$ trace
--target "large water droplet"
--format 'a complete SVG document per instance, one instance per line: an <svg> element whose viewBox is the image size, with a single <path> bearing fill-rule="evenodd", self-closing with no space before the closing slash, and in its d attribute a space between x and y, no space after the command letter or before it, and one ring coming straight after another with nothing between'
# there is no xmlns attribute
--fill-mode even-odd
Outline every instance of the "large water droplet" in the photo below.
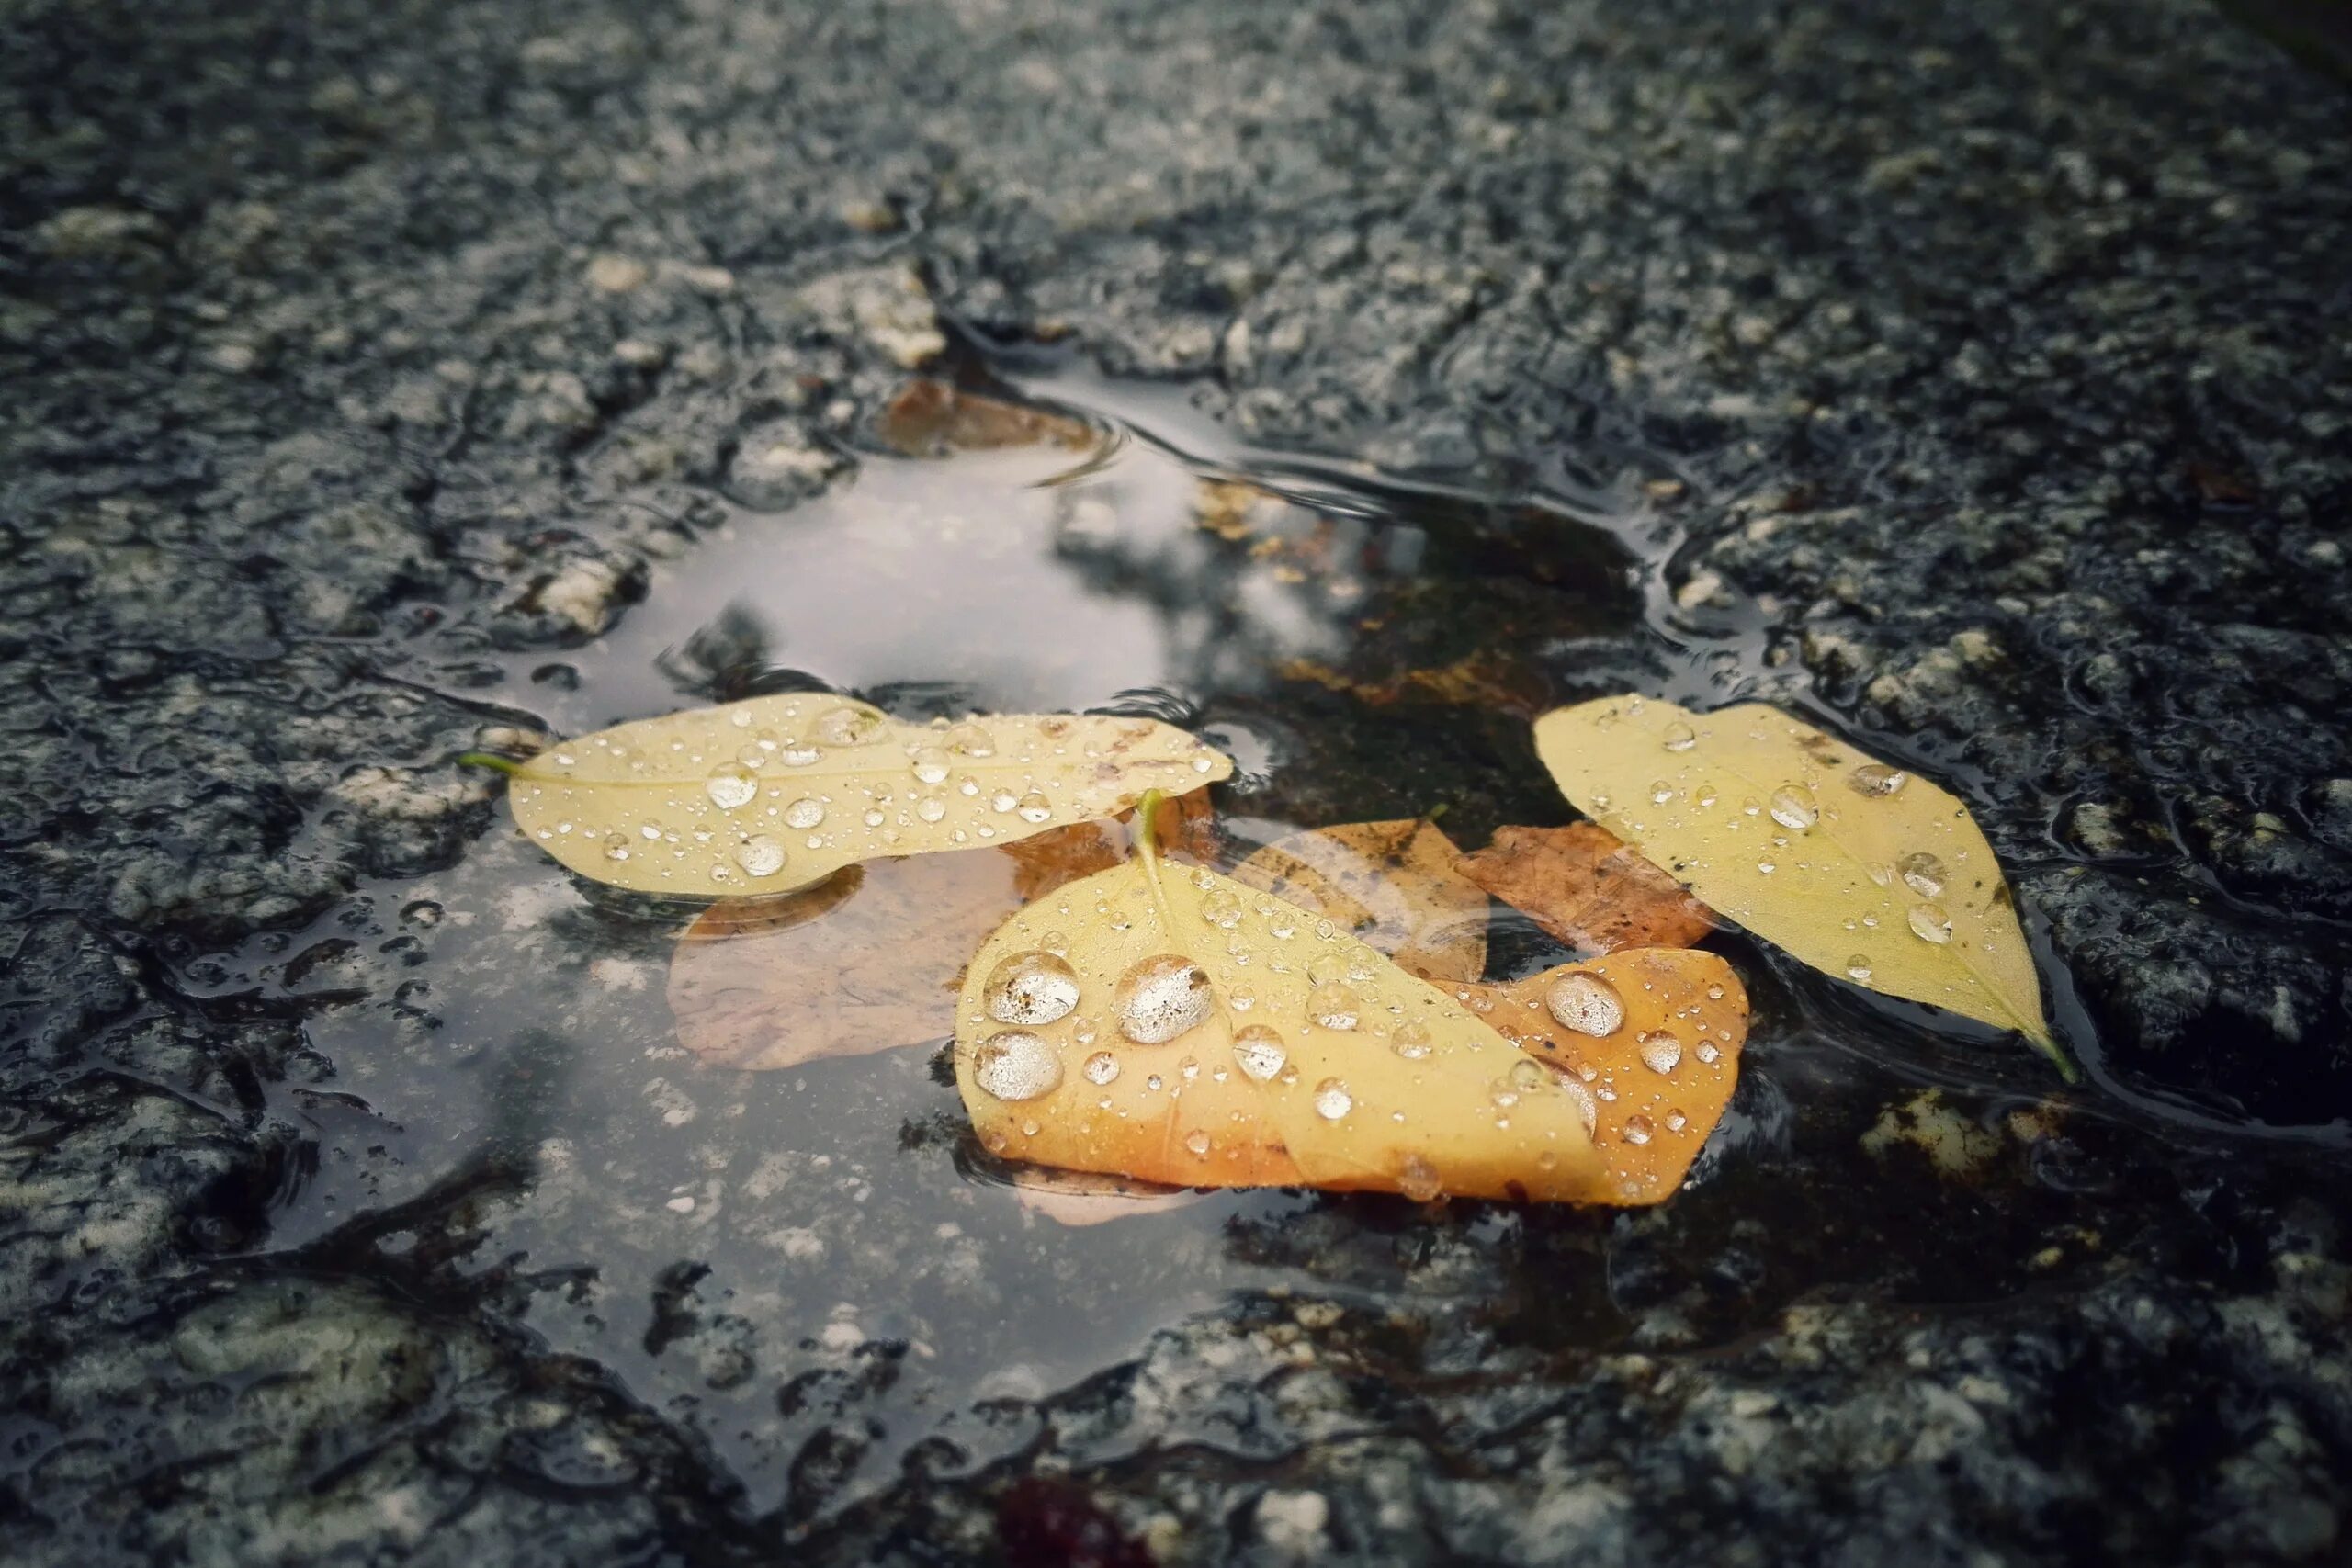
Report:
<svg viewBox="0 0 2352 1568"><path fill-rule="evenodd" d="M1680 1040L1670 1032L1661 1030L1642 1033L1637 1040L1638 1055L1646 1067L1660 1074L1670 1074L1679 1065L1683 1048Z"/></svg>
<svg viewBox="0 0 2352 1568"><path fill-rule="evenodd" d="M706 780L706 789L712 801L722 809L735 809L750 803L758 794L758 784L752 770L739 763L728 762L716 767Z"/></svg>
<svg viewBox="0 0 2352 1568"><path fill-rule="evenodd" d="M1313 1102L1316 1112L1325 1120L1336 1122L1345 1117L1353 1107L1352 1097L1342 1080L1332 1077L1321 1080L1315 1089Z"/></svg>
<svg viewBox="0 0 2352 1568"><path fill-rule="evenodd" d="M913 752L910 759L911 773L918 781L926 784L938 784L947 778L950 769L950 760L944 751L935 747L921 747Z"/></svg>
<svg viewBox="0 0 2352 1568"><path fill-rule="evenodd" d="M1868 955L1858 953L1849 957L1846 965L1846 971L1851 979L1867 984L1874 972Z"/></svg>
<svg viewBox="0 0 2352 1568"><path fill-rule="evenodd" d="M1649 799L1653 805L1664 805L1673 798L1675 792L1674 787L1669 782L1661 780L1653 783L1649 788Z"/></svg>
<svg viewBox="0 0 2352 1568"><path fill-rule="evenodd" d="M1858 766L1848 775L1847 782L1851 790L1865 796L1881 797L1894 795L1902 789L1908 781L1908 773L1885 764L1872 762Z"/></svg>
<svg viewBox="0 0 2352 1568"><path fill-rule="evenodd" d="M1931 852L1915 852L1901 856L1894 864L1894 871L1906 886L1922 898L1932 899L1941 895L1946 878L1946 871L1940 860Z"/></svg>
<svg viewBox="0 0 2352 1568"><path fill-rule="evenodd" d="M946 812L945 802L936 796L923 798L917 802L915 809L917 816L925 823L936 823L943 819Z"/></svg>
<svg viewBox="0 0 2352 1568"><path fill-rule="evenodd" d="M1948 943L1952 938L1952 926L1949 914L1938 904L1929 902L1916 905L1908 911L1907 920L1912 932L1922 940L1934 944Z"/></svg>
<svg viewBox="0 0 2352 1568"><path fill-rule="evenodd" d="M1667 750L1676 752L1687 751L1694 747L1697 738L1691 727L1679 720L1668 725L1662 733L1662 742Z"/></svg>
<svg viewBox="0 0 2352 1568"><path fill-rule="evenodd" d="M828 710L818 717L813 730L818 739L829 745L844 746L858 744L877 731L883 723L882 715L873 710L846 705Z"/></svg>
<svg viewBox="0 0 2352 1568"><path fill-rule="evenodd" d="M1342 982L1349 977L1350 967L1345 958L1338 953L1322 953L1310 959L1306 967L1306 977L1312 985L1320 986Z"/></svg>
<svg viewBox="0 0 2352 1568"><path fill-rule="evenodd" d="M1107 1086L1118 1077L1121 1068L1117 1058L1110 1051L1098 1051L1088 1057L1082 1066L1083 1076L1091 1083L1100 1086Z"/></svg>
<svg viewBox="0 0 2352 1568"><path fill-rule="evenodd" d="M1209 1152L1211 1145L1209 1134L1204 1130L1195 1129L1185 1135L1184 1144L1187 1150L1196 1157L1205 1156Z"/></svg>
<svg viewBox="0 0 2352 1568"><path fill-rule="evenodd" d="M1432 1037L1430 1030L1419 1021L1408 1020L1396 1025L1389 1036L1390 1046L1398 1056L1410 1060L1423 1059L1430 1055L1432 1046Z"/></svg>
<svg viewBox="0 0 2352 1568"><path fill-rule="evenodd" d="M1442 1195L1442 1184L1436 1168L1421 1155L1408 1153L1404 1157L1397 1170L1398 1190L1405 1196L1417 1202L1432 1201Z"/></svg>
<svg viewBox="0 0 2352 1568"><path fill-rule="evenodd" d="M1702 1041L1694 1049L1694 1055L1700 1063L1712 1066L1717 1062L1721 1054L1719 1049L1712 1041Z"/></svg>
<svg viewBox="0 0 2352 1568"><path fill-rule="evenodd" d="M1285 1066L1287 1056L1284 1043L1277 1032L1264 1025L1250 1025L1237 1032L1233 1040L1233 1055L1242 1073L1253 1081L1262 1083L1272 1079Z"/></svg>
<svg viewBox="0 0 2352 1568"><path fill-rule="evenodd" d="M756 879L776 874L786 863L786 855L784 847L773 839L763 835L756 835L743 840L736 849L734 858L746 874Z"/></svg>
<svg viewBox="0 0 2352 1568"><path fill-rule="evenodd" d="M815 828L825 819L826 809L823 804L812 797L802 797L790 803L784 810L784 820L790 827L801 829Z"/></svg>
<svg viewBox="0 0 2352 1568"><path fill-rule="evenodd" d="M989 731L978 723L967 721L946 729L943 737L948 747L959 755L976 758L993 756L996 749L994 739Z"/></svg>
<svg viewBox="0 0 2352 1568"><path fill-rule="evenodd" d="M1360 1021L1363 1004L1356 992L1345 984L1335 982L1317 986L1309 997L1307 1010L1309 1019L1317 1025L1336 1031L1354 1030Z"/></svg>
<svg viewBox="0 0 2352 1568"><path fill-rule="evenodd" d="M1039 824L1049 820L1053 814L1051 803L1042 793L1032 791L1021 796L1016 807L1017 813L1023 821L1033 824Z"/></svg>
<svg viewBox="0 0 2352 1568"><path fill-rule="evenodd" d="M1215 887L1202 897L1200 908L1204 917L1211 925L1229 930L1238 925L1243 915L1242 900L1232 889L1222 887ZM1237 957L1241 949L1236 948Z"/></svg>
<svg viewBox="0 0 2352 1568"><path fill-rule="evenodd" d="M973 1077L978 1087L998 1100L1018 1102L1037 1099L1056 1089L1063 1078L1058 1054L1043 1037L1023 1030L1004 1030L984 1041L975 1049Z"/></svg>
<svg viewBox="0 0 2352 1568"><path fill-rule="evenodd" d="M1121 976L1114 990L1114 1008L1121 1034L1139 1044L1157 1044L1171 1041L1201 1022L1214 1008L1214 995L1207 974L1190 960L1176 954L1159 954L1137 962Z"/></svg>
<svg viewBox="0 0 2352 1568"><path fill-rule="evenodd" d="M1573 1078L1563 1077L1558 1080L1558 1087L1575 1106L1577 1111L1588 1136L1592 1134L1597 1124L1598 1106L1590 1090L1582 1083Z"/></svg>
<svg viewBox="0 0 2352 1568"><path fill-rule="evenodd" d="M796 739L783 741L778 754L780 760L787 765L797 767L808 766L818 761L823 753L819 746L805 739Z"/></svg>
<svg viewBox="0 0 2352 1568"><path fill-rule="evenodd" d="M1514 1063L1508 1076L1514 1089L1521 1093L1533 1091L1544 1088L1550 1080L1553 1075L1538 1062L1531 1058L1523 1058Z"/></svg>
<svg viewBox="0 0 2352 1568"><path fill-rule="evenodd" d="M1637 1145L1646 1145L1651 1140L1654 1131L1653 1124L1645 1115L1635 1114L1627 1118L1623 1129L1623 1136L1625 1142Z"/></svg>
<svg viewBox="0 0 2352 1568"><path fill-rule="evenodd" d="M1000 1022L1033 1025L1053 1023L1074 1010L1080 998L1080 986L1072 967L1062 958L1046 951L1030 951L1012 954L996 964L983 989L989 1013Z"/></svg>
<svg viewBox="0 0 2352 1568"><path fill-rule="evenodd" d="M1773 792L1770 799L1770 816L1780 825L1792 830L1807 830L1817 822L1820 810L1812 791L1801 784L1787 784Z"/></svg>
<svg viewBox="0 0 2352 1568"><path fill-rule="evenodd" d="M1578 1032L1598 1038L1614 1033L1624 1024L1623 998L1606 978L1581 971L1558 977L1547 987L1544 997L1546 1008L1559 1023Z"/></svg>
<svg viewBox="0 0 2352 1568"><path fill-rule="evenodd" d="M626 834L616 831L607 835L604 841L605 859L615 862L626 862L630 856L630 841Z"/></svg>

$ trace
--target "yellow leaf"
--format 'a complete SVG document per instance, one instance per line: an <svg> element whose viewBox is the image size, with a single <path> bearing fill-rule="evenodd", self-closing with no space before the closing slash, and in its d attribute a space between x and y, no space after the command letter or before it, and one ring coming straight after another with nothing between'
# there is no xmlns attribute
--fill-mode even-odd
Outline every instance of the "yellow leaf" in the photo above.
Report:
<svg viewBox="0 0 2352 1568"><path fill-rule="evenodd" d="M1694 950L1634 948L1581 963L1561 965L1507 986L1458 987L1460 996L1504 1035L1550 1066L1584 1114L1605 1165L1604 1186L1611 1201L1630 1205L1659 1202L1678 1188L1732 1095L1750 1015L1746 991L1730 965L1717 955Z"/></svg>
<svg viewBox="0 0 2352 1568"><path fill-rule="evenodd" d="M1569 800L1682 882L1710 907L1810 964L1890 995L1927 1003L2024 1033L2072 1076L2045 1023L2037 977L2007 886L1990 847L1958 798L1769 706L1747 704L1701 716L1656 699L1619 695L1547 713L1534 726L1538 752Z"/></svg>
<svg viewBox="0 0 2352 1568"><path fill-rule="evenodd" d="M645 892L709 896L782 891L813 883L850 863L882 856L999 845L1127 808L1153 788L1176 795L1229 776L1231 760L1182 731L1150 719L1093 716L985 716L944 728L899 722L864 704L824 693L767 696L628 724L551 747L514 771L508 795L519 827L567 867L599 881Z"/></svg>
<svg viewBox="0 0 2352 1568"><path fill-rule="evenodd" d="M1488 903L1486 892L1462 874L1460 851L1442 830L1425 818L1347 824L1290 835L1250 854L1233 873L1236 879L1324 918L1395 961L1406 972L1433 981L1477 980L1486 969Z"/></svg>
<svg viewBox="0 0 2352 1568"><path fill-rule="evenodd" d="M1604 1201L1601 1167L1574 1099L1450 993L1403 971L1355 938L1268 894L1210 871L1161 863L1144 838L1141 855L1028 906L993 934L969 965L958 1003L956 1064L959 1089L984 1146L1003 1157L1157 1182L1216 1187L1295 1184L1407 1193Z"/></svg>

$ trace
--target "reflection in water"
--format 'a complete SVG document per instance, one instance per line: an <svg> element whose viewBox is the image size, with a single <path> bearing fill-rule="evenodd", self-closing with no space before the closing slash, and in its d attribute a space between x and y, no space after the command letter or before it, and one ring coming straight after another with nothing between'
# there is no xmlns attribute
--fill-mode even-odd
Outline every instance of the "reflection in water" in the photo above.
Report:
<svg viewBox="0 0 2352 1568"><path fill-rule="evenodd" d="M1397 1201L1229 1191L1099 1224L1044 1213L974 1153L933 1044L747 1073L707 1066L678 1043L665 990L673 946L694 910L582 886L501 827L447 872L381 886L289 944L275 936L189 966L195 993L303 998L317 1080L275 1104L318 1155L286 1182L266 1250L321 1268L492 1291L550 1348L598 1363L741 1481L748 1510L808 1521L890 1481L917 1445L934 1470L973 1469L1020 1446L1029 1428L996 1399L1064 1388L1131 1357L1151 1332L1237 1296L1309 1284L1423 1311L1524 1247L1530 1223L1589 1265L1597 1220L1450 1219ZM1630 555L1607 533L1558 513L1369 487L1321 469L1250 477L1095 424L1076 445L1001 445L927 458L869 453L852 479L788 513L735 513L698 550L655 573L646 596L608 636L571 654L469 661L471 690L560 734L763 691L824 684L910 716L1115 706L1197 724L1241 759L1224 807L1269 838L1348 801L1407 721L1440 760L1475 754L1447 725L1483 723L1405 677L1485 644L1521 691L1551 693L1544 649L1636 639ZM1596 1276L1552 1314L1604 1337L1611 1320ZM1386 742L1355 739L1348 715L1377 712Z"/></svg>

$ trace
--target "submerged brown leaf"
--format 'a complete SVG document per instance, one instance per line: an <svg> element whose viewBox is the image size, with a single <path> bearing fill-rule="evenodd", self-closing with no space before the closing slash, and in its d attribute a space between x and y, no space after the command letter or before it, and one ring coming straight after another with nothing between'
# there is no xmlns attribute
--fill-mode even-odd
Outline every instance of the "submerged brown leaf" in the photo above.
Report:
<svg viewBox="0 0 2352 1568"><path fill-rule="evenodd" d="M1575 1100L1606 1166L1597 1201L1635 1206L1661 1201L1678 1188L1736 1088L1740 1053L1747 1032L1750 1004L1736 972L1716 954L1688 949L1639 948L1555 968L1506 986L1456 987L1456 994L1499 1032L1552 1068L1557 1090Z"/></svg>
<svg viewBox="0 0 2352 1568"><path fill-rule="evenodd" d="M1386 955L1410 975L1435 981L1476 980L1485 971L1488 907L1486 894L1461 873L1459 848L1430 820L1416 818L1347 824L1290 835L1250 854L1233 873L1235 879L1331 921L1340 931Z"/></svg>
<svg viewBox="0 0 2352 1568"><path fill-rule="evenodd" d="M910 383L887 406L877 423L879 437L889 446L910 457L943 456L955 451L977 451L1035 446L1055 446L1082 451L1097 444L1098 434L1078 419L959 390L938 380L922 379Z"/></svg>
<svg viewBox="0 0 2352 1568"><path fill-rule="evenodd" d="M1688 947L1713 930L1708 910L1675 880L1610 832L1589 822L1556 828L1502 827L1487 848L1463 858L1461 871L1472 883L1524 913L1551 936L1572 948L1604 953L1633 947Z"/></svg>
<svg viewBox="0 0 2352 1568"><path fill-rule="evenodd" d="M1005 1168L1008 1180L1021 1206L1070 1227L1089 1227L1122 1219L1185 1208L1207 1196L1203 1190L1095 1173L1030 1165L1008 1165Z"/></svg>
<svg viewBox="0 0 2352 1568"><path fill-rule="evenodd" d="M1010 913L1065 885L1117 864L1127 854L1125 827L1101 821L1075 824L999 848L877 860L845 868L814 887L782 896L718 900L686 929L673 957L667 990L682 1045L713 1066L770 1071L831 1056L865 1054L937 1039L954 1032L954 997L967 957ZM1205 858L1214 848L1214 822L1203 792L1160 803L1158 831L1178 854Z"/></svg>

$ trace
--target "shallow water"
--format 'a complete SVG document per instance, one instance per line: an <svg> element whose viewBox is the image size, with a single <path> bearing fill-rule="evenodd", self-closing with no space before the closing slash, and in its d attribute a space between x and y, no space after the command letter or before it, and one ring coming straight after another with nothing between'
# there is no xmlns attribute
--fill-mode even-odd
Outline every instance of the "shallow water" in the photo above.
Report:
<svg viewBox="0 0 2352 1568"><path fill-rule="evenodd" d="M662 980L687 909L584 886L521 840L503 816L455 867L368 888L365 914L184 964L190 990L306 1008L317 1079L274 1089L273 1110L309 1131L317 1157L285 1170L260 1264L397 1279L415 1236L463 1235L465 1269L555 1350L590 1359L707 1448L754 1512L810 1524L914 1467L959 1473L1021 1449L1035 1430L1027 1404L1128 1359L1153 1330L1230 1301L1308 1290L1421 1325L1426 1367L1442 1371L1447 1319L1475 1314L1566 1349L1620 1344L1633 1307L1687 1298L1685 1350L1733 1343L1798 1296L1883 1270L1885 1238L1937 1227L1900 1291L1923 1304L2015 1292L1972 1262L1969 1235L2038 1224L2114 1180L2098 1138L2247 1131L2222 1107L2177 1108L2114 1079L2038 931L2065 1037L2095 1080L2072 1100L2101 1134L2053 1148L2002 1212L1880 1172L1852 1144L1871 1106L1938 1083L1981 1125L2056 1089L2043 1066L2013 1041L1791 967L1730 932L1715 942L1745 973L1758 1003L1741 1089L1686 1194L1665 1217L1264 1191L1211 1194L1182 1207L1076 1228L1033 1212L973 1148L933 1046L756 1074L703 1069L675 1043ZM1702 707L1753 695L1769 657L1751 611L1686 612L1663 595L1679 476L1667 456L1602 449L1532 465L1521 493L1488 497L1409 484L1341 464L1234 447L1162 389L1113 385L1048 363L1007 367L1022 393L1090 422L1088 448L1028 447L917 459L865 449L854 478L788 513L739 506L602 638L561 656L491 658L467 693L561 734L758 692L823 683L911 716L1056 708L1145 712L1198 728L1240 761L1216 804L1242 845L1308 825L1449 807L1448 828L1473 845L1498 823L1566 818L1525 742L1525 720L1547 705L1634 685ZM1498 912L1494 970L1522 975L1565 956L1528 923ZM1191 1436L1247 1451L1246 1398L1228 1427ZM1760 1213L1790 1231L1768 1247L1742 1227ZM388 662L387 673L430 686L447 672ZM1248 502L1231 538L1203 515Z"/></svg>

